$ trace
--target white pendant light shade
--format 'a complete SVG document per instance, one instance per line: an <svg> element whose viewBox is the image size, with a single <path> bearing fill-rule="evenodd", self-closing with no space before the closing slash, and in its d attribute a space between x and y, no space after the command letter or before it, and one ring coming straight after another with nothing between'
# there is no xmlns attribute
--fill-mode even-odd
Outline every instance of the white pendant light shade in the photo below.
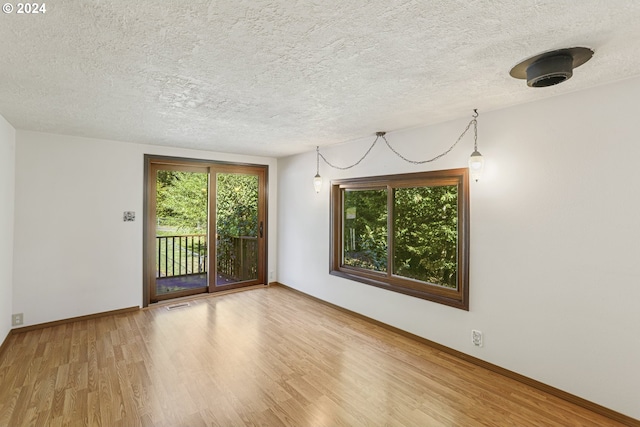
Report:
<svg viewBox="0 0 640 427"><path fill-rule="evenodd" d="M313 183L316 193L319 193L321 189L322 185L322 177L317 173L314 178Z"/></svg>
<svg viewBox="0 0 640 427"><path fill-rule="evenodd" d="M469 171L472 179L477 182L481 178L484 166L484 160L481 154L476 150L474 150L469 159Z"/></svg>

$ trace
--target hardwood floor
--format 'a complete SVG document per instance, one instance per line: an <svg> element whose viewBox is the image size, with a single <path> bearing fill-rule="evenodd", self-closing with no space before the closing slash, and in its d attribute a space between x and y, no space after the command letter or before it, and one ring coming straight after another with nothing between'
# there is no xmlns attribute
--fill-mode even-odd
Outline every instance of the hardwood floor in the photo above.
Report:
<svg viewBox="0 0 640 427"><path fill-rule="evenodd" d="M189 306L168 311L166 305L130 313L87 320L11 335L0 363L0 426L61 426L68 425L135 426L361 426L622 426L614 421L434 349L423 344L279 286L190 300Z"/></svg>

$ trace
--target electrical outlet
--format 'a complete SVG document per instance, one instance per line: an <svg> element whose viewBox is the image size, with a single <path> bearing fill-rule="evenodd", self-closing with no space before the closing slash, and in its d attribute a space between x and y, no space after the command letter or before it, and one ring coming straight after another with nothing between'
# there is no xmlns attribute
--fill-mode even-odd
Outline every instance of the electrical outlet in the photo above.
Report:
<svg viewBox="0 0 640 427"><path fill-rule="evenodd" d="M24 322L23 313L12 314L12 326L18 326L23 325Z"/></svg>
<svg viewBox="0 0 640 427"><path fill-rule="evenodd" d="M274 273L275 272L271 271L269 273L269 280L272 281L274 277Z"/></svg>
<svg viewBox="0 0 640 427"><path fill-rule="evenodd" d="M471 337L472 342L474 346L481 347L483 347L483 335L482 331L476 330L472 330Z"/></svg>
<svg viewBox="0 0 640 427"><path fill-rule="evenodd" d="M127 211L123 212L123 220L124 222L128 222L135 221L135 212L133 211Z"/></svg>

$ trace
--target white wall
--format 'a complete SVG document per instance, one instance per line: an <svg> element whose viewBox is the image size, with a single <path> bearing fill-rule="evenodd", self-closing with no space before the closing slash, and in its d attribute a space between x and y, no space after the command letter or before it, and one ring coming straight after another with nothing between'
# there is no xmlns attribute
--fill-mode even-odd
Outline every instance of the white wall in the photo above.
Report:
<svg viewBox="0 0 640 427"><path fill-rule="evenodd" d="M12 300L13 260L14 206L15 160L15 129L0 115L0 344L5 340L11 328Z"/></svg>
<svg viewBox="0 0 640 427"><path fill-rule="evenodd" d="M142 305L143 192L144 154L163 155L269 165L269 271L276 271L277 161L273 159L170 148L32 132L18 130L16 138L16 200L13 307L14 312L24 312L25 326L129 307ZM123 211L136 211L136 222L122 222Z"/></svg>
<svg viewBox="0 0 640 427"><path fill-rule="evenodd" d="M465 167L474 142L469 135L450 154L429 167L417 167L400 161L383 145L376 146L368 159L356 168L343 172L320 165L326 184L319 195L312 188L316 160L314 152L279 160L279 214L278 281L301 291L532 378L640 420L640 309L640 272L638 268L640 233L640 190L638 164L640 157L640 130L637 125L640 79L633 79L559 97L479 115L479 151L486 157L486 174L479 183L471 182L470 312L456 309L329 275L329 179ZM414 159L428 158L443 151L454 141L468 122L468 118L431 127L387 134L388 140L399 150ZM322 150L329 160L342 165L357 160L373 141L372 137ZM471 346L470 329L481 329L486 336L483 349Z"/></svg>

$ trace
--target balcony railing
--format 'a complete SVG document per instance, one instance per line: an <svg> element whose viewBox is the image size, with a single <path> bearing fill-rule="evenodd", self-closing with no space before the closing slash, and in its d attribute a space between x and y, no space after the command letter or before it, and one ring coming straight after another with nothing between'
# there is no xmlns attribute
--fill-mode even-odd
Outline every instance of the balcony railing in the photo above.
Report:
<svg viewBox="0 0 640 427"><path fill-rule="evenodd" d="M156 236L156 245L157 257L156 262L157 278L181 276L206 273L207 269L207 246L206 235L197 234L192 235L168 236Z"/></svg>
<svg viewBox="0 0 640 427"><path fill-rule="evenodd" d="M217 272L233 280L240 281L255 279L257 278L257 268L258 250L256 237L242 236L238 237L226 236L218 236L217 259Z"/></svg>
<svg viewBox="0 0 640 427"><path fill-rule="evenodd" d="M202 274L207 272L207 237L204 233L195 235L156 236L156 277L161 278ZM217 249L217 274L222 275L234 281L241 281L257 278L257 238L246 236L218 236Z"/></svg>

